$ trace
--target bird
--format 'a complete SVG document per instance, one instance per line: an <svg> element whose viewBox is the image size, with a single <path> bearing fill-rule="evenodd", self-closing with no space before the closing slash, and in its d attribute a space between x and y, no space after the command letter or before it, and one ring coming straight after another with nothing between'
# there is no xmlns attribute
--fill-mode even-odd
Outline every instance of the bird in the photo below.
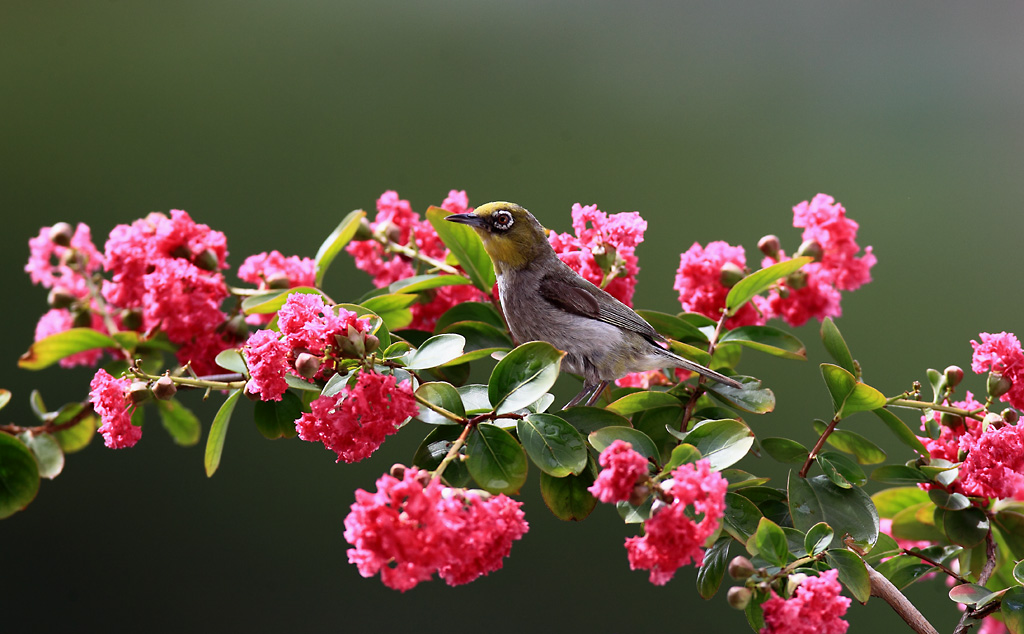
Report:
<svg viewBox="0 0 1024 634"><path fill-rule="evenodd" d="M467 225L476 230L494 267L500 302L511 333L517 342L544 341L565 352L561 368L582 377L583 389L564 406L594 405L610 382L631 373L671 367L689 370L734 388L743 387L736 380L670 352L659 344L668 341L636 312L574 271L559 258L548 240L543 226L529 211L515 203L500 201L480 205L471 212L447 215L446 221Z"/></svg>

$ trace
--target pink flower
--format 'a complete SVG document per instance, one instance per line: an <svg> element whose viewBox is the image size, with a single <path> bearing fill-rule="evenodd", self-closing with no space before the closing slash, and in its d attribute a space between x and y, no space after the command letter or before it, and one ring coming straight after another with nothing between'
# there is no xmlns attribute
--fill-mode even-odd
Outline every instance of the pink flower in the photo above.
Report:
<svg viewBox="0 0 1024 634"><path fill-rule="evenodd" d="M840 304L841 294L834 285L832 276L818 263L810 263L801 268L800 274L806 276L805 281L798 289L787 285L784 280L781 288L771 289L767 299L767 309L770 314L781 318L792 326L797 327L802 325L812 318L822 321L827 317L840 317L842 313ZM766 266L775 262L766 258Z"/></svg>
<svg viewBox="0 0 1024 634"><path fill-rule="evenodd" d="M280 401L288 386L285 376L291 366L288 361L289 346L280 340L278 333L270 330L259 330L250 335L243 349L246 361L252 379L245 388L250 394L259 394L261 399Z"/></svg>
<svg viewBox="0 0 1024 634"><path fill-rule="evenodd" d="M1024 357L1019 340L1012 333L1003 332L996 334L980 333L981 343L971 340L974 351L972 358L972 370L977 373L994 372L1000 374L1012 383L1010 390L999 398L1002 402L1008 402L1017 409L1024 409Z"/></svg>
<svg viewBox="0 0 1024 634"><path fill-rule="evenodd" d="M718 528L724 513L727 481L717 473L710 471L708 460L703 459L694 464L682 465L672 472L673 479L668 492L673 499L671 503L656 510L646 522L644 536L628 538L625 544L631 569L645 569L650 571L650 583L663 586L672 578L678 568L691 562L701 566L703 559L703 545ZM698 521L691 519L691 515L702 518ZM691 514L687 515L687 508L692 508Z"/></svg>
<svg viewBox="0 0 1024 634"><path fill-rule="evenodd" d="M936 440L927 436L919 437L929 452L930 457L945 460L954 463L960 462L959 453L962 443L972 444L981 434L981 422L972 418L964 417L964 424L954 427L939 425L940 435ZM950 406L968 411L975 411L984 409L983 404L977 401L971 392L967 390L964 401L953 401L948 403ZM962 493L962 477L954 481L951 486L953 491ZM941 413L933 412L931 419L938 423L941 419ZM920 485L922 489L929 490L934 485L927 483ZM929 419L922 415L922 431Z"/></svg>
<svg viewBox="0 0 1024 634"><path fill-rule="evenodd" d="M265 252L248 257L239 268L238 277L244 281L257 285L260 290L271 288L281 289L315 285L315 263L312 259L295 256L286 257L278 251L274 250L269 253ZM247 323L257 325L269 323L273 318L273 314L253 314L246 318Z"/></svg>
<svg viewBox="0 0 1024 634"><path fill-rule="evenodd" d="M97 431L103 435L105 445L109 448L116 449L134 446L142 436L142 429L131 424L131 419L134 409L128 394L131 383L127 378L116 379L101 368L95 374L90 384L89 399L95 411L100 415L102 424Z"/></svg>
<svg viewBox="0 0 1024 634"><path fill-rule="evenodd" d="M226 316L220 309L220 304L229 295L222 274L205 271L184 259L176 258L162 258L152 262L143 279L143 317L147 330L161 329L173 343L184 343L194 337L212 332L226 320Z"/></svg>
<svg viewBox="0 0 1024 634"><path fill-rule="evenodd" d="M968 454L960 468L959 477L963 490L967 495L998 499L1012 499L1024 500L1024 426L1018 424L1004 426L997 429L991 427L975 439L961 438L961 448L967 450Z"/></svg>
<svg viewBox="0 0 1024 634"><path fill-rule="evenodd" d="M576 202L572 209L574 235L552 232L549 236L549 241L561 260L586 279L599 286L614 269L618 272L604 288L607 292L627 305L631 306L639 269L635 249L642 241L647 224L637 212L626 212L609 215L599 210L596 205L583 206Z"/></svg>
<svg viewBox="0 0 1024 634"><path fill-rule="evenodd" d="M628 500L631 496L637 482L649 475L648 460L642 455L632 449L632 445L617 438L613 443L604 449L599 456L599 461L602 469L593 485L589 487L588 491L602 502L609 503Z"/></svg>
<svg viewBox="0 0 1024 634"><path fill-rule="evenodd" d="M90 227L79 222L68 247L57 245L51 239L51 227L43 227L38 236L29 240L30 256L24 270L30 274L31 281L46 288L62 288L80 298L85 297L88 291L80 271L84 270L90 274L102 268L104 260L92 242ZM68 264L66 260L72 250L80 264L75 267Z"/></svg>
<svg viewBox="0 0 1024 634"><path fill-rule="evenodd" d="M438 574L450 587L465 584L502 567L504 558L509 555L514 541L521 539L528 529L520 503L504 495L488 496L477 492L448 489L446 498L442 504L442 516L446 528L450 533L452 547L445 562L439 566Z"/></svg>
<svg viewBox="0 0 1024 634"><path fill-rule="evenodd" d="M42 315L36 326L34 340L38 341L52 335L69 330L74 326L74 319L71 313L66 309L51 309ZM78 365L93 366L99 361L103 353L103 349L97 348L81 352L62 358L59 362L61 367L70 368ZM106 333L107 331L102 319L99 315L94 312L90 314L91 328Z"/></svg>
<svg viewBox="0 0 1024 634"><path fill-rule="evenodd" d="M981 626L977 634L1007 634L1008 630L1005 624L993 617L989 616L984 618Z"/></svg>
<svg viewBox="0 0 1024 634"><path fill-rule="evenodd" d="M418 407L408 381L397 384L394 376L361 371L354 388L345 388L335 396L321 396L311 403L311 413L304 413L296 422L296 429L300 438L307 441L319 441L338 455L337 461L357 462L371 455L383 442L387 436L396 433L402 423L418 413Z"/></svg>
<svg viewBox="0 0 1024 634"><path fill-rule="evenodd" d="M238 342L230 336L216 330L208 330L197 334L180 344L175 354L179 364L183 366L187 363L197 375L215 374L222 371L215 361L216 356L225 349L235 347Z"/></svg>
<svg viewBox="0 0 1024 634"><path fill-rule="evenodd" d="M833 569L821 573L819 577L807 577L797 588L793 597L787 600L775 595L761 605L766 626L760 630L760 634L845 634L849 626L842 618L851 603L850 599L842 596L837 570Z"/></svg>
<svg viewBox="0 0 1024 634"><path fill-rule="evenodd" d="M685 311L698 313L715 320L719 319L725 306L725 300L730 290L721 283L721 273L723 265L732 264L742 269L746 266L744 247L734 247L722 241L715 241L708 244L706 248L695 242L690 249L681 255L673 288L679 292L679 301ZM742 306L735 315L726 321L726 327L731 328L748 325L763 325L768 317L764 313L768 303L762 297L755 297L753 301Z"/></svg>
<svg viewBox="0 0 1024 634"><path fill-rule="evenodd" d="M309 293L292 293L278 312L278 326L288 347L293 350L308 351L318 356L323 355L326 346L338 347L335 336L347 337L350 327L361 333L368 333L370 329L369 321L344 308L327 306L321 295Z"/></svg>

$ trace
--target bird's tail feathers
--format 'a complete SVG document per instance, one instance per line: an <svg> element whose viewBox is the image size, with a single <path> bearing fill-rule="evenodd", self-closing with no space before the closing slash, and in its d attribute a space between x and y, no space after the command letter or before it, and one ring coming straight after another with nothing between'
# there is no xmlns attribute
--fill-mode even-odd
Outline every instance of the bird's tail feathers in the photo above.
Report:
<svg viewBox="0 0 1024 634"><path fill-rule="evenodd" d="M738 388L742 388L742 384L735 380L722 374L670 352L665 351L670 356L676 367L688 370L699 374L730 387Z"/></svg>

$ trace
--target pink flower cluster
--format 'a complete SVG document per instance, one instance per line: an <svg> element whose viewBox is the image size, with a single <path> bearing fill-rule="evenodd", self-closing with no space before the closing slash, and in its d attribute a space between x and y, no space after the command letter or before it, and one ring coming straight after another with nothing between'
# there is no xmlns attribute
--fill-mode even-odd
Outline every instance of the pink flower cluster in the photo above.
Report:
<svg viewBox="0 0 1024 634"><path fill-rule="evenodd" d="M1008 402L1017 409L1024 409L1024 352L1017 337L1013 333L1002 332L997 334L980 333L981 343L972 340L971 344L974 350L972 358L972 370L979 374L987 372L998 373L1011 382L1011 386L1008 392L1000 396L1001 401Z"/></svg>
<svg viewBox="0 0 1024 634"><path fill-rule="evenodd" d="M797 588L793 596L787 600L775 595L761 605L766 626L760 630L760 634L845 634L850 624L842 619L851 603L850 599L840 595L842 588L838 580L838 570L832 569L821 573L818 577L807 577Z"/></svg>
<svg viewBox="0 0 1024 634"><path fill-rule="evenodd" d="M444 487L427 472L407 467L399 478L385 474L376 481L377 492L356 491L356 500L345 520L345 539L354 547L348 550L349 561L357 566L362 577L371 577L379 572L384 585L404 592L429 579L435 572L451 586L461 585L501 568L514 542L529 530L519 503L504 495L492 496L478 492Z"/></svg>
<svg viewBox="0 0 1024 634"><path fill-rule="evenodd" d="M387 436L396 433L401 424L418 413L418 406L408 381L398 384L394 376L360 371L354 387L344 389L332 396L320 396L311 403L311 412L302 414L295 424L299 437L303 440L323 443L326 448L337 453L337 462L353 463L364 459L373 453L384 441Z"/></svg>
<svg viewBox="0 0 1024 634"><path fill-rule="evenodd" d="M677 368L674 372L676 381L672 381L663 370L658 369L638 372L629 374L615 381L615 384L620 387L634 387L644 389L648 389L652 386L665 385L672 385L676 382L685 380L691 376L692 372Z"/></svg>
<svg viewBox="0 0 1024 634"><path fill-rule="evenodd" d="M101 368L95 374L90 384L89 400L92 404L95 412L100 415L102 424L97 431L103 435L105 446L113 449L133 447L142 436L142 428L132 425L131 419L134 408L128 394L131 383L127 378L115 378Z"/></svg>
<svg viewBox="0 0 1024 634"><path fill-rule="evenodd" d="M648 475L648 460L633 449L631 444L617 438L613 443L604 449L599 456L599 461L602 469L594 483L588 490L595 497L603 503L612 503L628 500L631 496L638 481Z"/></svg>
<svg viewBox="0 0 1024 634"><path fill-rule="evenodd" d="M800 326L811 318L822 319L841 315L841 291L852 291L871 281L870 270L878 260L867 246L859 257L860 247L856 244L857 223L846 217L846 210L830 196L819 194L810 201L803 201L794 208L794 226L804 229L802 238L806 244L816 244L821 254L820 258L802 268L798 274L782 280L765 298L758 297L743 307L727 322L727 326L762 325L770 318L779 317L792 326ZM728 265L743 269L746 264L744 249L722 242L712 242L705 249L696 243L682 256L674 285L684 310L700 313L713 319L719 319L729 290L721 283L722 267ZM763 260L762 267L790 259L782 250Z"/></svg>
<svg viewBox="0 0 1024 634"><path fill-rule="evenodd" d="M656 585L665 585L673 576L678 568L691 562L699 566L703 563L703 545L718 528L724 513L727 482L720 474L711 471L707 460L703 459L694 464L686 464L674 469L667 493L673 498L670 504L656 509L650 519L645 522L645 535L627 538L625 545L631 569L650 570L649 581ZM692 516L701 517L696 522Z"/></svg>
<svg viewBox="0 0 1024 634"><path fill-rule="evenodd" d="M979 436L974 444L969 447L967 456L960 468L959 480L966 495L990 498L1024 500L1024 425L1018 424L997 428L993 426Z"/></svg>
<svg viewBox="0 0 1024 634"><path fill-rule="evenodd" d="M263 252L248 257L238 269L238 279L257 285L260 290L293 288L301 286L315 286L315 263L313 259L294 256L285 256L278 251L274 250L269 253ZM247 323L257 325L269 323L273 318L273 314L253 314L246 318Z"/></svg>
<svg viewBox="0 0 1024 634"><path fill-rule="evenodd" d="M598 286L610 275L615 274L604 288L609 294L631 307L639 269L635 249L643 240L648 223L636 212L626 212L609 215L599 210L596 205L583 206L577 203L572 206L572 224L575 234L551 232L549 241L561 260L584 278Z"/></svg>
<svg viewBox="0 0 1024 634"><path fill-rule="evenodd" d="M401 199L395 191L387 191L377 200L377 214L369 226L375 235L381 235L399 245L413 248L422 254L443 262L449 253L430 223L413 210L408 200ZM414 276L422 272L413 260L404 255L387 253L383 245L376 240L351 241L346 247L346 251L353 256L357 267L373 276L374 285L379 288L386 287L398 280ZM454 305L465 302L484 300L484 295L471 285L442 287L432 290L433 299L428 302L415 304L411 307L413 318L410 328L432 330L438 318ZM452 190L440 207L452 213L465 213L473 211L468 205L468 199L464 191Z"/></svg>

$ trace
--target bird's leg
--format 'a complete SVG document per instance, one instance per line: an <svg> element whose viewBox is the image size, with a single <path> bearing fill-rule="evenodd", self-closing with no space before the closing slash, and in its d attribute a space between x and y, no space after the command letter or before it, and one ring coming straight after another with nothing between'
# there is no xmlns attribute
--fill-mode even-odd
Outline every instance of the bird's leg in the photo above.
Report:
<svg viewBox="0 0 1024 634"><path fill-rule="evenodd" d="M601 381L596 387L590 397L586 402L586 406L593 406L599 399L609 384L609 381Z"/></svg>
<svg viewBox="0 0 1024 634"><path fill-rule="evenodd" d="M567 409L575 406L582 402L593 394L594 390L601 386L603 383L598 383L594 384L584 384L583 389L566 404L562 409Z"/></svg>

